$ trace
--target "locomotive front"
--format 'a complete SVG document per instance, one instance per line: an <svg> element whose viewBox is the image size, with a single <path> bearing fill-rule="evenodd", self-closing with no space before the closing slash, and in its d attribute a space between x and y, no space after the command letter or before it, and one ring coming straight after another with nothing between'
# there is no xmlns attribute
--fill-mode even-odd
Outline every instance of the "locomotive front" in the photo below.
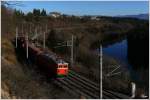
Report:
<svg viewBox="0 0 150 100"><path fill-rule="evenodd" d="M57 77L63 77L67 76L68 72L68 63L64 62L60 63L58 63L57 70Z"/></svg>
<svg viewBox="0 0 150 100"><path fill-rule="evenodd" d="M37 47L32 43L30 42L28 45L28 47L29 59L34 63L40 68L40 70L44 71L45 73L46 74L51 77L61 78L67 76L68 72L68 63L66 62L59 56L53 52L49 51L43 51L38 47ZM26 41L25 37L18 37L17 40L18 42L17 43L20 50L26 51Z"/></svg>

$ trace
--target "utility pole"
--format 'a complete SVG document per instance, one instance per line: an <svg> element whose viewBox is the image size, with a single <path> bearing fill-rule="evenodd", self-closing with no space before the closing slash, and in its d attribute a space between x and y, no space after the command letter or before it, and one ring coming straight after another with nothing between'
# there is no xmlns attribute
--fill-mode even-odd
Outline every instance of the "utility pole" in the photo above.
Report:
<svg viewBox="0 0 150 100"><path fill-rule="evenodd" d="M43 43L43 47L45 50L45 31L44 34Z"/></svg>
<svg viewBox="0 0 150 100"><path fill-rule="evenodd" d="M73 67L73 48L74 40L74 36L72 34L71 45L71 67Z"/></svg>
<svg viewBox="0 0 150 100"><path fill-rule="evenodd" d="M46 25L46 34L47 32L47 23Z"/></svg>
<svg viewBox="0 0 150 100"><path fill-rule="evenodd" d="M36 40L36 44L38 44L38 38L37 27L35 28Z"/></svg>
<svg viewBox="0 0 150 100"><path fill-rule="evenodd" d="M43 47L45 50L45 35L47 32L47 23L46 25L44 34L43 43Z"/></svg>
<svg viewBox="0 0 150 100"><path fill-rule="evenodd" d="M17 49L17 44L18 32L18 27L16 27L16 47Z"/></svg>
<svg viewBox="0 0 150 100"><path fill-rule="evenodd" d="M28 33L26 33L26 54L28 60Z"/></svg>
<svg viewBox="0 0 150 100"><path fill-rule="evenodd" d="M100 99L102 99L102 90L103 92L102 83L102 62L103 64L102 59L102 55L103 57L102 52L102 46L101 44L99 50L100 54L99 52L100 56L99 54L100 58L100 62L99 60L100 64L99 63L100 67Z"/></svg>
<svg viewBox="0 0 150 100"><path fill-rule="evenodd" d="M57 48L66 46L71 47L71 55L70 59L71 67L73 67L74 62L72 61L74 61L73 57L75 56L73 55L74 51L73 48L74 50L73 45L74 47L73 43L74 45L74 38L73 34L71 40L63 42L58 44L58 46L53 47L56 48ZM67 44L64 44L65 43Z"/></svg>
<svg viewBox="0 0 150 100"><path fill-rule="evenodd" d="M23 21L22 23L22 35L23 33Z"/></svg>
<svg viewBox="0 0 150 100"><path fill-rule="evenodd" d="M37 30L38 28L36 26L36 35L37 41L36 39L36 44L38 44L38 35Z"/></svg>
<svg viewBox="0 0 150 100"><path fill-rule="evenodd" d="M31 33L31 27L32 23L28 23L30 24L30 35Z"/></svg>

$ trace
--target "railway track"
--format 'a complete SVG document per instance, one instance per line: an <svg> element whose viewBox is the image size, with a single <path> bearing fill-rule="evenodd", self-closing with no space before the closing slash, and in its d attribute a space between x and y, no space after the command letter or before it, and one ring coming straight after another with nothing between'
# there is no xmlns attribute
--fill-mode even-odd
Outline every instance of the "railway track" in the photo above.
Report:
<svg viewBox="0 0 150 100"><path fill-rule="evenodd" d="M115 98L120 99L130 99L130 97L126 95L121 93L115 92L109 90L103 89L103 92L104 98L108 99L112 98L110 99L117 99Z"/></svg>
<svg viewBox="0 0 150 100"><path fill-rule="evenodd" d="M58 85L67 90L76 95L77 93L80 97L84 97L88 99L99 99L100 97L100 93L101 93L100 89L100 85L95 83L84 77L71 70L69 70L69 72L68 76L62 79L58 79L54 80L54 83ZM129 98L129 97L120 93L112 92L113 91L103 89L102 94L103 94L103 98L106 99L119 99L123 98L125 99ZM47 48L46 47L46 52L51 53L49 49Z"/></svg>
<svg viewBox="0 0 150 100"><path fill-rule="evenodd" d="M70 92L75 93L73 94L78 94L79 96L83 96L88 99L99 99L100 97L100 85L97 84L78 74L73 71L69 70L69 73L67 77L62 79L59 79L55 80L55 82L56 84ZM123 98L128 99L129 97L123 94L110 91L110 90L103 89L102 93L103 95L103 99L121 99Z"/></svg>
<svg viewBox="0 0 150 100"><path fill-rule="evenodd" d="M80 96L84 96L85 98L92 99L96 99L100 98L100 90L99 85L98 85L87 79L83 77L72 71L69 71L69 73L67 77L62 79L58 79L54 82L57 84L61 85L61 87L74 92Z"/></svg>

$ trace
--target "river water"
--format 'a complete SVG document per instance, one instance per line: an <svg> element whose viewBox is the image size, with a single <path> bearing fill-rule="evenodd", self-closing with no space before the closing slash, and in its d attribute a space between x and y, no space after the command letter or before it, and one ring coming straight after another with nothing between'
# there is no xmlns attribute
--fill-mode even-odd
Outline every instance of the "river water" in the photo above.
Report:
<svg viewBox="0 0 150 100"><path fill-rule="evenodd" d="M115 43L111 45L107 45L109 46L103 48L103 53L113 57L121 61L122 62L127 63L128 65L127 52L127 40L126 39L119 42Z"/></svg>

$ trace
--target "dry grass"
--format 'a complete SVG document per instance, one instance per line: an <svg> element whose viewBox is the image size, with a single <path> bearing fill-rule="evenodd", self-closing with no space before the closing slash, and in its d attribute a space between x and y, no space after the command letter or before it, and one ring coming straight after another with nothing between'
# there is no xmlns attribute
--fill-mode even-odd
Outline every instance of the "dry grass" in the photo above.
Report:
<svg viewBox="0 0 150 100"><path fill-rule="evenodd" d="M3 59L6 59L7 63L12 64L16 64L17 62L14 49L12 48L14 48L12 44L8 39L2 38L2 55Z"/></svg>

